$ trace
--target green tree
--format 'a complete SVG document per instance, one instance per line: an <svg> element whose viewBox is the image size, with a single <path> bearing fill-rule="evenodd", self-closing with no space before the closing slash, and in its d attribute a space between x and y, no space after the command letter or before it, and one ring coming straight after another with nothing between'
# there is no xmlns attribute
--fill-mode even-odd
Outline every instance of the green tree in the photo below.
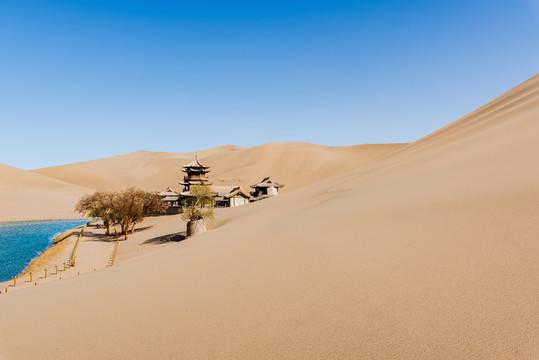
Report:
<svg viewBox="0 0 539 360"><path fill-rule="evenodd" d="M136 224L142 222L145 216L155 214L161 214L166 212L167 206L161 199L157 193L143 191L143 190L132 187L119 192L97 192L91 195L84 195L75 207L77 212L89 214L88 216L101 218L107 228L106 234L110 236L110 225L120 225L121 231L127 241L129 230L133 234Z"/></svg>
<svg viewBox="0 0 539 360"><path fill-rule="evenodd" d="M182 218L187 221L194 221L206 219L214 219L215 193L211 189L209 185L205 184L203 185L191 185L190 190L191 196L188 200L185 208L183 209Z"/></svg>
<svg viewBox="0 0 539 360"><path fill-rule="evenodd" d="M204 184L205 185L193 185L190 189L191 196L188 198L186 207L183 209L182 218L187 221L187 236L195 235L206 231L206 226L205 219L214 219L215 194L208 185Z"/></svg>
<svg viewBox="0 0 539 360"><path fill-rule="evenodd" d="M110 236L110 225L114 222L112 211L112 197L114 197L113 193L101 191L98 191L92 194L87 194L83 196L75 206L75 211L85 215L89 218L100 218L103 222L106 229L106 234Z"/></svg>

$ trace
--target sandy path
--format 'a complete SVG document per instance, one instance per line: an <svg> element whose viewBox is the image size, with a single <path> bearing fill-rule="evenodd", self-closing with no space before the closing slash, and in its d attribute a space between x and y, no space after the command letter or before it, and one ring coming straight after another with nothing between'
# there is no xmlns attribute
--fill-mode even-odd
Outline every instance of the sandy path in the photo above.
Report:
<svg viewBox="0 0 539 360"><path fill-rule="evenodd" d="M86 230L83 237L81 238L79 246L76 253L75 266L78 272L87 272L96 269L106 268L110 263L110 259L115 247L115 240L113 237L105 236L105 233L104 229L97 229L95 225L89 225Z"/></svg>
<svg viewBox="0 0 539 360"><path fill-rule="evenodd" d="M78 237L79 231L64 240L66 244L59 253L41 262L33 272L32 283L28 274L19 277L14 288L12 280L0 283L0 289L4 294L6 288L11 292L30 287L35 287L36 282L40 285L90 272L105 270L111 263L116 243L114 235L106 237L104 228L98 228L94 225L89 225L81 238L76 255L75 267L63 269L63 263L68 264L72 256ZM119 237L120 242L115 264L119 263L184 239L185 231L185 224L177 214L172 216L149 217L136 227L134 234L130 234L127 241L120 233ZM56 275L56 264L59 268ZM45 279L45 268L48 272Z"/></svg>
<svg viewBox="0 0 539 360"><path fill-rule="evenodd" d="M74 250L82 226L75 228L78 229L60 243L48 249L37 259L32 262L29 269L27 268L24 273L17 278L16 286L14 286L14 281L11 280L0 283L0 289L4 294L7 288L11 292L30 287L47 283L66 278L72 276L77 275L78 271L68 266L64 269L64 263L68 265ZM45 268L47 271L47 277L45 277ZM33 272L30 278L29 271Z"/></svg>

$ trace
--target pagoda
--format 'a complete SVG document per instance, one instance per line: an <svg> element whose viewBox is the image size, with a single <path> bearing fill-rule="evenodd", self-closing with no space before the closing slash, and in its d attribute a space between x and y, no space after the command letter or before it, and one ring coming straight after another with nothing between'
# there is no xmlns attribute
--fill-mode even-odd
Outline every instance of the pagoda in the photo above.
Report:
<svg viewBox="0 0 539 360"><path fill-rule="evenodd" d="M190 192L190 187L193 185L203 185L207 184L209 185L208 181L207 174L210 171L208 166L201 165L196 155L194 160L188 164L182 166L182 171L186 173L183 180L180 184L184 186L183 192Z"/></svg>

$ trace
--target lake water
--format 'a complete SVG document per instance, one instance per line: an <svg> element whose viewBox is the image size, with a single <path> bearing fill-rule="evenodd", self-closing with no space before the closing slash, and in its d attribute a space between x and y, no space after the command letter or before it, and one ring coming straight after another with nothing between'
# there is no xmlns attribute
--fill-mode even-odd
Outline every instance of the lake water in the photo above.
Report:
<svg viewBox="0 0 539 360"><path fill-rule="evenodd" d="M52 220L50 221L34 221L12 222L0 223L0 282L9 280L18 275L28 266L31 261L52 245L54 238L63 232L84 224L89 220Z"/></svg>

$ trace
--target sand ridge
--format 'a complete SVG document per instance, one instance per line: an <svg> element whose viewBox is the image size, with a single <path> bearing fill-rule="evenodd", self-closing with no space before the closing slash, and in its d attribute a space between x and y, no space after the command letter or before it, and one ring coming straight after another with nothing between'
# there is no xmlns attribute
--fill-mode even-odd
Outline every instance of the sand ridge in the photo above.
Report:
<svg viewBox="0 0 539 360"><path fill-rule="evenodd" d="M0 193L2 201L0 205L0 220L64 219L81 217L73 211L74 206L82 195L97 190L120 190L133 186L140 187L148 191L164 191L168 186L180 191L179 182L182 178L181 166L191 161L195 155L211 167L210 180L215 185L241 185L249 191L249 185L259 182L264 176L271 176L285 185L282 191L287 192L345 172L369 163L402 147L406 144L384 144L362 145L347 147L333 147L302 143L274 143L248 148L232 145L226 145L190 153L174 153L142 151L101 159L29 171L23 170L0 164Z"/></svg>
<svg viewBox="0 0 539 360"><path fill-rule="evenodd" d="M81 216L73 211L74 205L83 194L91 192L92 190L84 187L65 182L45 176L2 164L0 164L0 220L15 220L43 218L77 218Z"/></svg>
<svg viewBox="0 0 539 360"><path fill-rule="evenodd" d="M195 155L206 165L211 167L210 180L214 185L241 185L245 188L260 181L264 177L269 176L286 186L281 191L287 192L346 172L371 162L402 147L406 144L372 144L342 147L325 146L306 143L271 143L247 148L230 145L189 153L171 153L140 151L128 154L84 162L34 170L33 172L77 185L100 190L118 190L132 186L137 186L149 191L163 191L169 186L178 191L181 187L178 183L183 177L181 166L191 161Z"/></svg>
<svg viewBox="0 0 539 360"><path fill-rule="evenodd" d="M539 76L535 76L477 111L391 155L357 169L268 200L221 212L214 231L126 259L109 271L92 273L39 288L18 291L0 298L0 348L9 359L71 359L75 353L79 359L181 358L192 359L327 359L535 359L539 357L539 264L536 259L539 252L539 168L536 164L539 147Z"/></svg>

